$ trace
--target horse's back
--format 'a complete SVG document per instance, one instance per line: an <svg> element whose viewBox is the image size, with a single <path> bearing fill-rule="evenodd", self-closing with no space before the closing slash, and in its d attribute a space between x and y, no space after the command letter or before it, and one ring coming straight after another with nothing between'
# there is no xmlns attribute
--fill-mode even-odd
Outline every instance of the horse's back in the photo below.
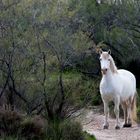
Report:
<svg viewBox="0 0 140 140"><path fill-rule="evenodd" d="M126 82L126 83L130 81L131 83L132 81L132 85L136 86L136 80L134 75L129 71L123 69L119 69L118 72L121 77L122 78L127 81Z"/></svg>
<svg viewBox="0 0 140 140"><path fill-rule="evenodd" d="M134 95L136 91L136 80L134 75L130 72L126 70L120 69L119 71L118 69L118 73L120 78L120 85L121 83L123 87L122 90L123 88L121 95L122 97L133 96L134 96Z"/></svg>

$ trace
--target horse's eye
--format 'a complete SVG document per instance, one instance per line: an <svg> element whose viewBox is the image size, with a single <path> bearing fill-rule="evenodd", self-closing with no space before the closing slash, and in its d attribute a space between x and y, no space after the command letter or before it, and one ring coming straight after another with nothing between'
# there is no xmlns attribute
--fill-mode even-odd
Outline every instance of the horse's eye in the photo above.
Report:
<svg viewBox="0 0 140 140"><path fill-rule="evenodd" d="M107 60L110 61L110 59Z"/></svg>
<svg viewBox="0 0 140 140"><path fill-rule="evenodd" d="M99 60L101 61L103 59L100 58Z"/></svg>

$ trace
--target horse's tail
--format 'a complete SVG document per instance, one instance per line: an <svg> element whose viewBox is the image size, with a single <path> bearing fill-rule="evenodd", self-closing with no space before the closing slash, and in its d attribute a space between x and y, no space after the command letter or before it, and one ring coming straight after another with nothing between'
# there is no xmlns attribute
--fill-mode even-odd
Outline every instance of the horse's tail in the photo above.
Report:
<svg viewBox="0 0 140 140"><path fill-rule="evenodd" d="M132 103L132 119L135 121L137 121L137 109L136 102L137 98L136 100L137 94L137 92L136 92L133 98Z"/></svg>

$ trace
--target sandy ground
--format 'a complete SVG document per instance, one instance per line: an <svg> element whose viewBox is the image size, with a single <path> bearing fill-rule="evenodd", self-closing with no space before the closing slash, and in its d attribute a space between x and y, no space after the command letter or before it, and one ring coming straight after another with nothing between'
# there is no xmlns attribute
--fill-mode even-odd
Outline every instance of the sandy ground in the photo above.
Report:
<svg viewBox="0 0 140 140"><path fill-rule="evenodd" d="M109 128L108 130L104 130L103 127L104 117L103 113L97 113L100 111L96 111L93 109L84 109L78 114L82 114L83 115L78 115L78 121L79 119L82 122L83 130L95 136L97 140L140 140L140 125L139 125L135 123L133 125L131 128L122 128L119 130L115 130L115 119L111 118L109 118ZM123 125L123 121L124 120L120 119L122 125Z"/></svg>

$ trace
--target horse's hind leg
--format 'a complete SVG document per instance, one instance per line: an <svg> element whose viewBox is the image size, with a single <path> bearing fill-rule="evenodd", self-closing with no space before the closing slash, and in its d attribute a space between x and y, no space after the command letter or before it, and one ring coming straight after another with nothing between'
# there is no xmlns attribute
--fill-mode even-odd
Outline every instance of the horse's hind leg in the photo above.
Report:
<svg viewBox="0 0 140 140"><path fill-rule="evenodd" d="M131 127L132 126L132 122L131 111L131 107L128 107L128 122L127 127Z"/></svg>
<svg viewBox="0 0 140 140"><path fill-rule="evenodd" d="M131 127L132 125L132 115L131 114L132 112L131 107L132 109L131 104L131 97L128 101L127 106L127 110L128 114L127 119L128 120L127 127Z"/></svg>
<svg viewBox="0 0 140 140"><path fill-rule="evenodd" d="M123 127L127 127L127 106L125 102L124 102L120 105L122 105L122 107L124 115L124 122Z"/></svg>
<svg viewBox="0 0 140 140"><path fill-rule="evenodd" d="M124 127L131 127L132 125L132 115L131 114L132 110L130 109L132 109L131 104L131 99L126 100L123 104L122 107L125 108L124 116L125 120L125 122L123 126ZM123 108L123 110L124 110L124 109Z"/></svg>
<svg viewBox="0 0 140 140"><path fill-rule="evenodd" d="M104 104L104 109L105 119L103 127L104 129L108 129L109 125L108 121L109 111L108 103L104 101L103 100Z"/></svg>

